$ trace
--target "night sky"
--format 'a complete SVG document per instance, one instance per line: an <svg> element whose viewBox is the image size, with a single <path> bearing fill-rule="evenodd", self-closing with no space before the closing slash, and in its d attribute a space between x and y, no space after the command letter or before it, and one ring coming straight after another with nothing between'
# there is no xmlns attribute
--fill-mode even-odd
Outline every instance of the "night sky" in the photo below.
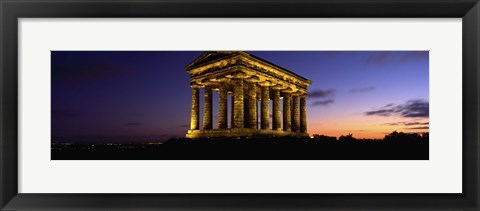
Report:
<svg viewBox="0 0 480 211"><path fill-rule="evenodd" d="M191 88L189 86L189 76L184 67L204 52L198 51L52 51L52 139L86 140L101 139L105 141L136 140L145 140L160 141L173 137L184 137L190 125ZM429 51L248 51L252 54L293 72L312 81L307 100L307 113L308 131L310 135L317 134L332 136L351 134L357 138L383 138L385 134L395 131L414 132L428 132L429 120ZM214 128L216 128L218 94L214 93L213 104ZM201 96L201 114L203 101Z"/></svg>

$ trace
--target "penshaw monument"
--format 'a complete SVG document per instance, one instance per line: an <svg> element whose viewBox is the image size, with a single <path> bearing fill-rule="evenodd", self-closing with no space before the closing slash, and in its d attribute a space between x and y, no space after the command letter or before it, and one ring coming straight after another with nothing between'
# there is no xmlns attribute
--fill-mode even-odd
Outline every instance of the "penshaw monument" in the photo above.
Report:
<svg viewBox="0 0 480 211"><path fill-rule="evenodd" d="M308 136L307 129L307 111L306 106L307 88L311 83L311 81L283 68L245 52L239 51L210 51L204 53L184 68L190 75L190 86L192 90L192 99L190 129L186 135L187 138L239 137L263 137L292 136L301 137ZM213 128L213 91L218 92L218 128ZM204 89L203 100L203 120L200 122L200 89ZM229 95L231 106L227 105ZM227 113L230 106L230 119ZM273 104L270 110L270 100ZM281 106L281 98L283 103Z"/></svg>

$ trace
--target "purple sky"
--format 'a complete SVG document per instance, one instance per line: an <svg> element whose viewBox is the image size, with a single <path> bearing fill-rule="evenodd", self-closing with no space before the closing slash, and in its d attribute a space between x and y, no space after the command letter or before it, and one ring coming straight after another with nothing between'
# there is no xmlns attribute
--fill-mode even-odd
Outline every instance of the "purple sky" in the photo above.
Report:
<svg viewBox="0 0 480 211"><path fill-rule="evenodd" d="M203 52L199 51L77 51L52 51L52 138L89 137L107 137L126 136L132 139L150 139L160 140L172 137L184 137L188 129L190 116L191 92L189 85L189 75L183 68ZM351 133L360 138L379 138L393 130L409 132L428 132L429 55L428 51L251 51L250 53L291 71L312 81L307 101L308 129L309 134L322 134L334 136ZM218 94L214 93L214 119L216 119Z"/></svg>

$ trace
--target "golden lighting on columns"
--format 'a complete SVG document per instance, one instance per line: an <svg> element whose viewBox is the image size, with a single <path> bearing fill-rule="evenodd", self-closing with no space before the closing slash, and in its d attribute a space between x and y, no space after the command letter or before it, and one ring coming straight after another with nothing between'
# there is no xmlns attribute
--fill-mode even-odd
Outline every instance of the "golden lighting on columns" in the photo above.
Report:
<svg viewBox="0 0 480 211"><path fill-rule="evenodd" d="M188 138L233 137L264 137L287 136L303 137L308 136L306 114L306 104L307 88L311 83L311 81L267 61L244 52L238 51L219 51L217 52L206 52L185 67L186 71L190 74L190 85L192 89L191 125L186 136ZM213 129L212 109L212 96L214 92L218 92L219 99L218 106L218 127ZM199 101L200 88L204 88L204 105L203 126L200 130ZM231 124L228 128L228 108L231 114L230 120ZM260 109L260 130L258 126L258 109ZM280 108L283 96L283 120ZM232 98L230 107L228 104L228 94ZM270 112L270 100L272 100L272 111ZM270 113L272 117L272 122L270 123ZM259 100L261 107L257 107Z"/></svg>

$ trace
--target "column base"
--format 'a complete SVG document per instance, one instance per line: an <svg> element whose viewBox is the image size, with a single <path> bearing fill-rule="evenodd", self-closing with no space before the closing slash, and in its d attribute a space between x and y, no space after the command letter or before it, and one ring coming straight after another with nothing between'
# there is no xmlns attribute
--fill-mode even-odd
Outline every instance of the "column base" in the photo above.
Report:
<svg viewBox="0 0 480 211"><path fill-rule="evenodd" d="M220 129L198 130L189 130L187 134L186 133L186 138L219 138L224 137L228 138L247 137L283 137L287 136L296 137L309 137L309 133L292 132L279 130L263 129L241 128L230 128L226 129Z"/></svg>

